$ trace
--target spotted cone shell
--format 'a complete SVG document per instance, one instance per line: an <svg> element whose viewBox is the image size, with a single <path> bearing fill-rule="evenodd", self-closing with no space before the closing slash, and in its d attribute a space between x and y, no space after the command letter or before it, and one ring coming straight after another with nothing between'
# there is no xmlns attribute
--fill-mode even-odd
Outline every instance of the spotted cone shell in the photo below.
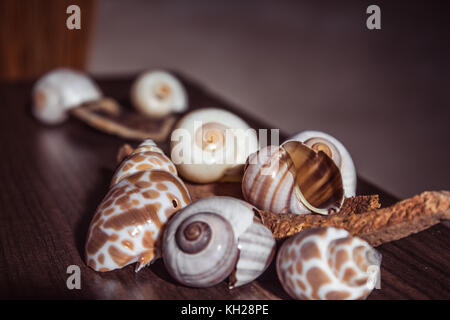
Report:
<svg viewBox="0 0 450 320"><path fill-rule="evenodd" d="M174 165L164 162L163 154L152 150L156 147L152 141L145 141L136 151L123 161L113 179L114 183L98 208L90 225L85 249L87 262L90 267L97 271L108 271L120 268L130 264L137 263L136 272L160 256L160 233L165 224L174 213L191 202L187 188L171 169ZM140 171L139 164L152 163L154 167ZM151 159L159 159L162 165L157 164ZM138 156L142 156L141 161L135 161ZM127 170L123 170L129 164L133 165Z"/></svg>

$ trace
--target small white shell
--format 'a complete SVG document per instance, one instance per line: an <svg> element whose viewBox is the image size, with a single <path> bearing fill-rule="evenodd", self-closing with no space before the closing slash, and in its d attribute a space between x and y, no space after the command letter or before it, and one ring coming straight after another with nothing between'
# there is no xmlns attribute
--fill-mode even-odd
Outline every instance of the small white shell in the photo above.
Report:
<svg viewBox="0 0 450 320"><path fill-rule="evenodd" d="M131 91L131 100L136 109L149 116L154 117L162 117L167 115L172 112L182 112L187 109L187 94L181 82L176 77L169 73L164 71L152 71L141 74L133 84Z"/></svg>
<svg viewBox="0 0 450 320"><path fill-rule="evenodd" d="M318 131L303 131L293 136L286 141L299 141L304 143L311 147L315 142L314 141L320 142L326 144L330 149L333 159L338 167L340 168L343 182L345 197L353 197L356 193L357 176L354 163L350 154L343 144L338 140L332 136L326 133Z"/></svg>
<svg viewBox="0 0 450 320"><path fill-rule="evenodd" d="M284 242L278 253L277 260L277 273L283 287L290 296L296 299L315 299L325 300L348 299L352 300L366 298L374 288L378 279L381 261L381 255L366 242L359 238L351 236L346 230L329 227L305 230L293 236Z"/></svg>
<svg viewBox="0 0 450 320"><path fill-rule="evenodd" d="M246 122L229 111L215 108L194 110L182 118L177 124L171 136L171 158L177 167L179 174L186 179L198 183L207 183L214 182L227 177L237 177L241 175L244 164L248 156L257 150L258 144L256 132L250 128Z"/></svg>
<svg viewBox="0 0 450 320"><path fill-rule="evenodd" d="M67 111L72 108L86 102L96 100L102 98L102 93L94 82L85 74L81 72L68 69L55 69L41 77L36 83L33 88L32 97L33 103L32 112L36 118L46 124L58 124L63 122L68 116Z"/></svg>
<svg viewBox="0 0 450 320"><path fill-rule="evenodd" d="M242 190L244 198L259 209L279 213L307 214L313 212L326 215L332 210L336 210L341 206L343 199L343 189L340 171L332 160L322 152L317 152L298 141L291 141L280 146L269 146L261 149L248 158L242 182Z"/></svg>
<svg viewBox="0 0 450 320"><path fill-rule="evenodd" d="M195 287L213 286L231 274L230 288L243 285L254 280L265 270L272 260L275 247L275 241L270 231L254 218L254 207L243 201L229 197L213 197L198 200L177 213L166 226L163 239L163 258L167 269L174 278L183 284ZM208 241L203 243L201 251L195 252L187 252L179 242L176 235L185 230L186 224L191 227L193 223L206 221L208 219L218 222L211 223L209 233L204 233L200 236L208 235ZM199 241L196 237L194 241ZM231 243L235 249L231 248Z"/></svg>

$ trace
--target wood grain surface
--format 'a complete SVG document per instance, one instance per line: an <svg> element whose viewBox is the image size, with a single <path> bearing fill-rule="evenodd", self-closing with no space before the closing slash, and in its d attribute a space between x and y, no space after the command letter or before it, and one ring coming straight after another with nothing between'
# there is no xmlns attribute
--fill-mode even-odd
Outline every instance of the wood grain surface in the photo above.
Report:
<svg viewBox="0 0 450 320"><path fill-rule="evenodd" d="M44 127L34 120L30 113L30 99L31 81L13 84L0 83L0 96L2 103L0 110L1 153L0 182L0 298L123 299L289 299L277 279L273 263L259 279L240 288L229 290L225 282L211 288L201 289L188 288L177 284L167 273L161 260L138 273L134 273L134 266L107 273L97 273L86 266L83 256L85 238L90 221L97 206L105 195L116 164L116 153L123 140L96 131L73 118L59 127ZM404 239L378 247L383 256L380 290L374 290L368 299L450 299L450 231L445 225L439 225ZM183 77L189 92L190 104L196 107L219 107L229 109L241 115L255 128L271 128L267 125L253 121L233 107L206 92L204 88ZM98 81L106 95L116 98L124 105L128 105L128 94L132 79ZM227 183L212 187L188 185L194 198L216 194L240 196L239 184ZM396 199L360 177L358 184L358 194L379 194L382 206L394 203ZM68 290L66 286L67 275L66 270L69 265L77 265L81 268L82 290ZM166 143L161 146L167 151Z"/></svg>

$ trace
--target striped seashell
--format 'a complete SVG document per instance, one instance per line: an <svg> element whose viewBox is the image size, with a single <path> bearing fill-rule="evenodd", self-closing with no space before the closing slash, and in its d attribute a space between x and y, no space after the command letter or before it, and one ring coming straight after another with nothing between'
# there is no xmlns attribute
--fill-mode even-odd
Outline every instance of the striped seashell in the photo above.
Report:
<svg viewBox="0 0 450 320"><path fill-rule="evenodd" d="M176 169L173 163L151 139L148 139L139 145L137 149L128 156L125 160L121 162L114 175L111 182L111 187L123 179L137 172L141 171L157 169L166 171L171 173L177 175Z"/></svg>
<svg viewBox="0 0 450 320"><path fill-rule="evenodd" d="M343 144L338 140L332 136L326 133L318 131L304 131L294 135L286 141L299 141L316 150L322 150L330 157L331 157L341 171L345 196L346 197L353 197L356 193L357 176L354 163L350 154Z"/></svg>
<svg viewBox="0 0 450 320"><path fill-rule="evenodd" d="M290 141L279 147L271 146L266 147L253 154L248 158L242 182L242 190L245 199L259 209L279 213L285 213L306 214L312 212L327 214L332 210L336 210L342 205L344 194L340 171L332 160L324 152L316 151L300 142Z"/></svg>
<svg viewBox="0 0 450 320"><path fill-rule="evenodd" d="M193 287L209 287L219 283L231 275L230 280L230 288L240 286L252 281L262 274L272 260L275 249L275 241L270 231L258 221L254 219L254 212L255 208L244 201L229 197L212 197L199 200L179 211L168 223L163 238L163 257L165 265L168 271L176 280L185 285Z"/></svg>
<svg viewBox="0 0 450 320"><path fill-rule="evenodd" d="M357 237L352 237L346 230L329 227L309 229L299 233L285 241L279 251L277 258L277 272L281 283L286 292L294 299L334 300L349 299L347 300L365 299L375 287L380 274L381 255L366 242Z"/></svg>
<svg viewBox="0 0 450 320"><path fill-rule="evenodd" d="M134 170L129 170L124 177L116 173L120 178L113 185L97 209L89 228L87 240L85 248L87 264L95 270L103 272L121 268L130 264L137 263L136 272L160 256L160 243L161 231L170 217L177 211L191 202L188 191L182 180L172 173L167 165L156 169L140 170L139 166ZM148 154L164 156L161 152L152 150L131 154L123 163L135 162L134 157ZM142 145L138 148L156 147L150 145L150 141L146 141L146 145ZM124 168L120 165L118 172Z"/></svg>

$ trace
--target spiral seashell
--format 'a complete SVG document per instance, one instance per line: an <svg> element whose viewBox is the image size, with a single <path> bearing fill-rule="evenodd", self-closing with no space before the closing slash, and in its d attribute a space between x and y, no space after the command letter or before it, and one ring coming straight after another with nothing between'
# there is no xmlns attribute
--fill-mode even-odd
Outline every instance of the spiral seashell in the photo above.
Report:
<svg viewBox="0 0 450 320"><path fill-rule="evenodd" d="M164 160L163 156L168 160L152 141L148 140L139 146L123 163L131 163L136 167L125 169L123 165L119 166L111 187L108 193L99 206L90 225L85 249L87 264L95 270L103 272L120 268L137 262L136 272L160 256L161 246L160 238L162 229L170 217L177 211L191 202L188 191L182 180L176 176L176 172L172 172L173 164L164 163L154 168L139 167L139 164L154 159ZM142 160L137 161L137 156L143 156Z"/></svg>
<svg viewBox="0 0 450 320"><path fill-rule="evenodd" d="M193 287L208 287L218 284L230 275L230 288L240 286L252 281L262 274L272 260L275 249L275 241L271 233L267 228L254 218L254 207L243 201L229 197L212 197L199 200L179 211L168 223L163 238L163 257L165 265L168 271L176 280L185 285Z"/></svg>
<svg viewBox="0 0 450 320"><path fill-rule="evenodd" d="M123 160L115 173L112 180L111 185L112 186L119 182L123 179L137 172L141 171L157 169L166 171L176 175L178 174L174 165L171 161L155 143L151 139L147 139L139 145L137 149L130 154L124 161Z"/></svg>
<svg viewBox="0 0 450 320"><path fill-rule="evenodd" d="M177 124L171 138L171 158L177 167L179 174L184 178L193 182L200 183L214 182L223 179L240 179L243 167L248 155L256 151L258 147L258 143L255 131L250 128L242 119L230 112L214 108L194 110L182 118Z"/></svg>
<svg viewBox="0 0 450 320"><path fill-rule="evenodd" d="M269 146L262 149L248 158L242 182L242 190L245 199L259 209L279 213L286 213L305 214L313 212L327 215L331 210L337 210L342 204L344 195L340 171L334 162L323 152L317 151L297 141L289 141L280 146Z"/></svg>
<svg viewBox="0 0 450 320"><path fill-rule="evenodd" d="M35 84L32 91L32 102L33 100L32 113L37 119L46 124L60 124L68 118L67 112L68 110L83 103L99 99L102 97L102 93L94 82L85 74L81 72L62 68L53 70L41 77Z"/></svg>
<svg viewBox="0 0 450 320"><path fill-rule="evenodd" d="M188 100L186 92L181 82L173 75L164 71L153 71L149 72L146 72L139 76L132 86L131 93L131 100L136 109L145 114L152 117L163 117L172 112L182 112L187 109Z"/></svg>
<svg viewBox="0 0 450 320"><path fill-rule="evenodd" d="M357 237L352 237L346 230L329 227L304 230L285 241L279 251L277 258L277 272L281 283L286 292L294 299L335 300L347 299L351 300L358 299L365 299L375 287L378 278L381 262L381 255L366 242Z"/></svg>
<svg viewBox="0 0 450 320"><path fill-rule="evenodd" d="M336 164L341 171L345 197L353 197L356 193L357 176L354 163L350 154L343 144L338 140L332 136L326 133L318 131L304 131L294 135L286 141L300 141L315 150L320 150L326 153Z"/></svg>

